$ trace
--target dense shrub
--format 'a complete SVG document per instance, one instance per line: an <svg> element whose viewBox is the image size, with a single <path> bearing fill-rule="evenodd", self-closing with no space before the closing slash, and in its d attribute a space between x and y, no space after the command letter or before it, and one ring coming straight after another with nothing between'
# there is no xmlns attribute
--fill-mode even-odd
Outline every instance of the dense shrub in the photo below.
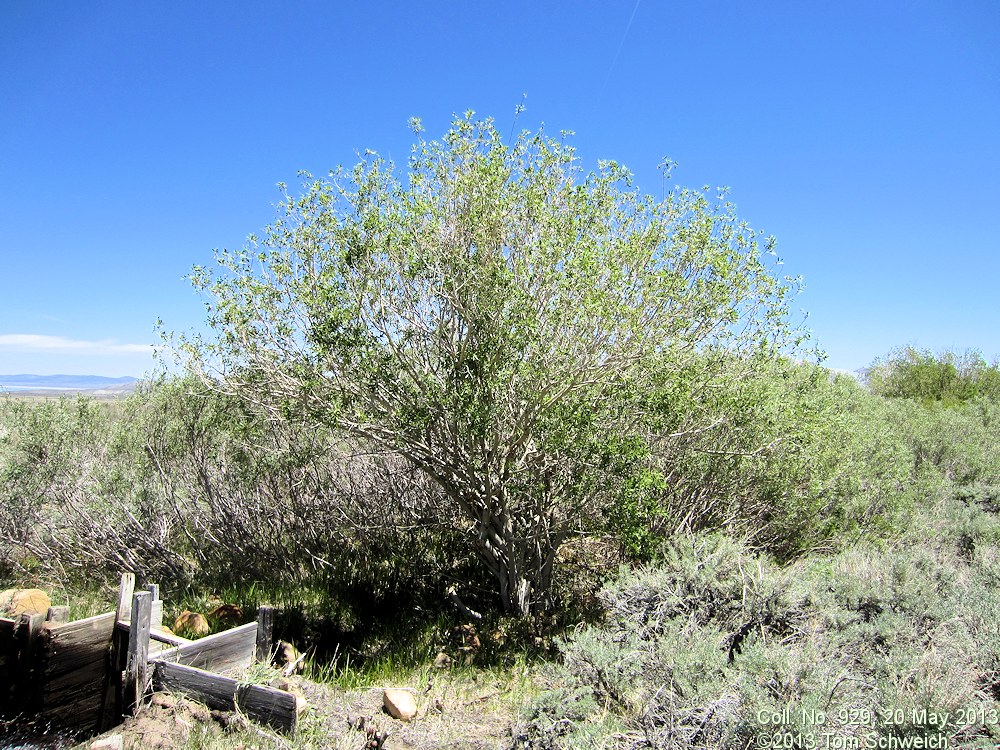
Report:
<svg viewBox="0 0 1000 750"><path fill-rule="evenodd" d="M124 403L108 404L85 399L34 403L10 399L3 402L0 502L0 557L9 569L22 571L20 575L60 579L115 578L120 570L131 570L147 580L212 590L224 587L322 591L327 600L374 610L377 600L441 601L447 583L478 584L476 568L454 543L460 527L440 507L440 494L400 462L361 453L323 429L261 419L250 403L213 394L193 380L175 380L144 388Z"/></svg>
<svg viewBox="0 0 1000 750"><path fill-rule="evenodd" d="M762 375L729 378L710 391L683 392L683 384L675 384L667 403L669 409L701 409L713 429L678 435L667 433L655 441L654 467L631 483L613 520L634 556L647 557L662 537L681 530L724 529L753 539L754 543L785 559L812 549L827 549L860 536L898 528L912 504L913 454L888 405L846 376L835 376L823 367L784 361L776 363Z"/></svg>
<svg viewBox="0 0 1000 750"><path fill-rule="evenodd" d="M907 347L893 351L886 357L875 361L865 372L865 379L873 392L887 398L904 398L926 403L938 402L948 406L983 398L995 401L1000 400L1000 363L988 364L980 352L972 350L962 354L947 350L937 355L927 350Z"/></svg>
<svg viewBox="0 0 1000 750"><path fill-rule="evenodd" d="M265 580L276 586L303 584L348 598L410 594L432 599L454 583L475 606L488 608L493 599L482 586L483 569L459 538L467 529L437 485L406 461L378 454L330 429L290 414L283 419L260 412L250 399L214 393L194 379L175 379L147 386L123 403L105 404L90 401L4 402L2 537L8 565L35 565L55 572L107 573L129 568L145 577L215 588ZM670 372L648 396L647 413L661 416L645 420L633 441L608 440L581 448L606 463L605 475L618 477L604 532L568 544L555 563L553 596L585 603L606 562L618 560L612 539L635 558L649 557L673 532L725 528L784 559L892 528L908 509L915 467L946 460L913 438L904 441L899 428L915 419L904 403L888 404L847 379L815 366L780 362L758 377L745 376L731 361L727 376L706 392L703 375ZM683 430L690 418L677 415L698 409L709 430ZM977 402L982 425L993 424L993 406ZM964 468L963 475L991 479L986 469ZM930 442L942 433L929 427L923 433ZM977 460L985 466L995 459L985 454ZM979 445L974 431L966 443ZM702 365L692 357L687 369Z"/></svg>
<svg viewBox="0 0 1000 750"><path fill-rule="evenodd" d="M812 736L820 747L823 733L865 744L888 738L945 738L954 746L994 746L999 728L987 718L998 707L998 623L1000 559L1000 520L988 509L943 494L937 503L920 511L911 529L893 546L854 545L832 556L813 555L781 568L727 537L695 535L671 541L657 565L625 570L600 593L606 610L602 623L584 626L561 643L562 661L548 672L549 690L525 711L514 735L515 748L736 748L772 745L787 738Z"/></svg>
<svg viewBox="0 0 1000 750"><path fill-rule="evenodd" d="M0 399L0 569L7 573L32 571L50 564L72 563L75 557L62 548L61 528L71 524L94 490L96 468L105 460L106 445L112 419L112 408L84 398L65 398L36 402L5 397Z"/></svg>
<svg viewBox="0 0 1000 750"><path fill-rule="evenodd" d="M977 484L984 485L1000 485L1000 402L980 397L963 404L948 407L941 402L922 403L910 400L899 400L889 403L889 415L900 427L900 432L905 434L913 452L915 471L934 471L947 481L961 487Z"/></svg>

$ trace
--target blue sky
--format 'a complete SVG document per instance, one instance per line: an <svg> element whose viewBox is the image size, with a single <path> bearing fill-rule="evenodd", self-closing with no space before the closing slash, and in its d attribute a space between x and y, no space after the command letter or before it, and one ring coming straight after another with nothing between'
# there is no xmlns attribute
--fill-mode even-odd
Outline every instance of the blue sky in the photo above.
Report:
<svg viewBox="0 0 1000 750"><path fill-rule="evenodd" d="M201 302L183 278L194 264L211 262L213 248L235 248L275 217L276 182L295 183L300 168L323 174L367 147L404 162L412 139L406 120L419 115L431 136L443 134L453 113L472 109L508 127L525 92L528 98L517 127L575 130L575 144L584 160L614 159L632 168L642 189L660 192L658 164L665 155L678 163L673 180L686 186L727 185L743 219L776 238L786 272L804 276L806 290L796 301L833 368L857 369L900 345L981 350L990 360L1000 354L1000 294L1000 1L794 2L388 2L3 2L0 12L0 373L140 375L149 368L156 318L172 329L196 329L204 318Z"/></svg>

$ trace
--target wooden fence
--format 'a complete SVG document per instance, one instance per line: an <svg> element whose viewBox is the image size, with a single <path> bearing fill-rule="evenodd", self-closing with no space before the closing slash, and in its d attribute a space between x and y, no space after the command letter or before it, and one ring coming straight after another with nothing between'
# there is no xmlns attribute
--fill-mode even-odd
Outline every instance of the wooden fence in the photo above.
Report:
<svg viewBox="0 0 1000 750"><path fill-rule="evenodd" d="M151 691L162 690L185 694L218 710L241 710L251 718L286 733L294 733L297 717L296 696L274 688L246 683L239 678L256 661L271 662L273 609L261 606L257 621L193 641L162 632L162 605L156 585L137 592L132 574L122 575L117 611L65 623L66 608L52 608L47 615L23 615L17 620L0 618L0 719L34 721L69 731L83 738L104 731L139 709Z"/></svg>

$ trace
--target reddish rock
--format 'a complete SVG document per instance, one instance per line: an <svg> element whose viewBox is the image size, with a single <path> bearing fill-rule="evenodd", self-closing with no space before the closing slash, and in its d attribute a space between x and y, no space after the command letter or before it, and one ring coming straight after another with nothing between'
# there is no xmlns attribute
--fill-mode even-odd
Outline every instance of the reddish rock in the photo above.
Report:
<svg viewBox="0 0 1000 750"><path fill-rule="evenodd" d="M51 606L51 601L47 593L39 589L8 589L0 593L0 615L11 618L16 618L23 614L35 615L36 614L47 615L48 611Z"/></svg>
<svg viewBox="0 0 1000 750"><path fill-rule="evenodd" d="M229 628L238 625L243 621L244 617L242 609L238 605L230 604L221 604L206 615L208 620L216 623L224 628Z"/></svg>
<svg viewBox="0 0 1000 750"><path fill-rule="evenodd" d="M191 636L198 637L210 634L210 628L207 620L204 615L186 610L184 610L176 619L172 629L174 633L183 637L187 637Z"/></svg>

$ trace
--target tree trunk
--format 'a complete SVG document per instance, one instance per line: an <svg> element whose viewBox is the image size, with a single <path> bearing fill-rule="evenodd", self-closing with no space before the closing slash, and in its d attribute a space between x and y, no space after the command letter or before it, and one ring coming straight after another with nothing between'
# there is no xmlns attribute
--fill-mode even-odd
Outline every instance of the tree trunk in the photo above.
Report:
<svg viewBox="0 0 1000 750"><path fill-rule="evenodd" d="M515 514L511 512L510 499L501 491L494 494L461 492L454 484L441 480L441 474L432 474L454 500L473 525L474 543L476 551L498 583L498 591L505 614L522 618L546 611L552 606L551 585L553 564L556 552L564 538L563 534L552 534L548 521L542 513Z"/></svg>
<svg viewBox="0 0 1000 750"><path fill-rule="evenodd" d="M527 617L547 611L552 605L551 586L553 562L560 540L552 539L547 535L541 540L534 534L523 534L527 530L521 529L523 536L511 532L491 535L502 542L498 545L480 545L480 550L499 585L499 593L506 614L517 617Z"/></svg>

